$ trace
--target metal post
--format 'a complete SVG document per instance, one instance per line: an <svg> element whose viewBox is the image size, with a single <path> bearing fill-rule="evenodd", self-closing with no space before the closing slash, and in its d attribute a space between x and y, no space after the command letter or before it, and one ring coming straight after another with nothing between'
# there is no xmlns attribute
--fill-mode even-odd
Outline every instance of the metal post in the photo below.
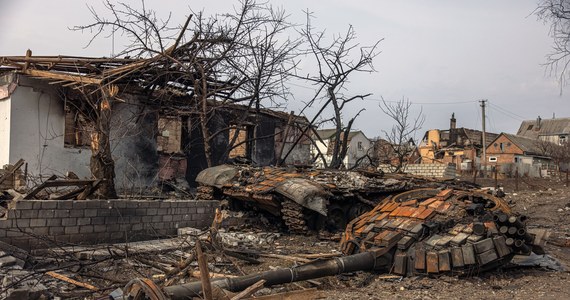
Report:
<svg viewBox="0 0 570 300"><path fill-rule="evenodd" d="M498 173L497 166L495 166L493 167L494 175L495 191L496 193L498 189Z"/></svg>
<svg viewBox="0 0 570 300"><path fill-rule="evenodd" d="M519 179L518 166L515 171L515 191L517 191L518 193L519 187Z"/></svg>
<svg viewBox="0 0 570 300"><path fill-rule="evenodd" d="M482 111L482 147L483 151L482 155L483 167L483 177L485 177L486 173L487 160L486 155L486 124L485 109L487 100L480 100L481 104L480 104Z"/></svg>

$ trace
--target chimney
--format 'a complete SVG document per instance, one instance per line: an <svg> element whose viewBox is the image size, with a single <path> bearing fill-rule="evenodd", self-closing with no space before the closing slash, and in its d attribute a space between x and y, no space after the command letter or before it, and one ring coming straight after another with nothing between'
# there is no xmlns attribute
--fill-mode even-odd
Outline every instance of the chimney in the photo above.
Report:
<svg viewBox="0 0 570 300"><path fill-rule="evenodd" d="M536 126L536 130L539 130L541 126L541 120L542 120L540 116L537 117Z"/></svg>
<svg viewBox="0 0 570 300"><path fill-rule="evenodd" d="M450 129L455 129L456 127L456 120L454 114L453 112L450 120Z"/></svg>

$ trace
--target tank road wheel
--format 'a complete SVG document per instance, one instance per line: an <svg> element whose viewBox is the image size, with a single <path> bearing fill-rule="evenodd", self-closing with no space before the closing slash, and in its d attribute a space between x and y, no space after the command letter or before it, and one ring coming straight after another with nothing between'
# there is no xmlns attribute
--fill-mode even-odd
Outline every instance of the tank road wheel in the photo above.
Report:
<svg viewBox="0 0 570 300"><path fill-rule="evenodd" d="M303 207L297 203L293 201L288 199L284 199L282 203L281 214L282 212L282 218L285 224L288 228L291 233L304 234L308 234L308 227L305 220L303 212Z"/></svg>
<svg viewBox="0 0 570 300"><path fill-rule="evenodd" d="M346 228L347 222L346 214L344 210L340 206L336 205L329 206L329 208L325 223L325 229L331 232L335 232L342 231Z"/></svg>

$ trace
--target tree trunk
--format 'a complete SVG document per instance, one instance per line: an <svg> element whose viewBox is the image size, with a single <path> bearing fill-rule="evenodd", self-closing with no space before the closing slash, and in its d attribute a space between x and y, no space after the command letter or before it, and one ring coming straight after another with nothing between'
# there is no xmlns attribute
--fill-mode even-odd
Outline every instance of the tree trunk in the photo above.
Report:
<svg viewBox="0 0 570 300"><path fill-rule="evenodd" d="M92 138L91 146L92 154L90 162L90 166L92 174L96 179L102 179L103 181L96 193L103 198L117 198L117 194L115 189L114 182L115 176L114 161L111 154L110 139L111 105L109 97L103 92L103 98L98 106L99 112L95 127L95 132Z"/></svg>

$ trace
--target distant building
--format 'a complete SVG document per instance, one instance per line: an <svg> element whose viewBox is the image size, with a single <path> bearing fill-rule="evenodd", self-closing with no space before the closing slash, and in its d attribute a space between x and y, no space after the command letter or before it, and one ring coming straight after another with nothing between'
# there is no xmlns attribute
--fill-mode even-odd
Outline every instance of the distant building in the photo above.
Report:
<svg viewBox="0 0 570 300"><path fill-rule="evenodd" d="M536 120L526 120L522 122L516 135L536 140L548 141L560 145L570 140L570 118L563 118L543 119L539 116Z"/></svg>
<svg viewBox="0 0 570 300"><path fill-rule="evenodd" d="M499 167L500 172L513 174L516 170L521 175L527 175L533 177L537 177L545 175L540 172L543 170L548 170L552 164L552 160L548 155L544 153L544 143L551 143L546 141L541 141L521 136L506 133L502 133L490 143L486 150L487 156L487 165Z"/></svg>
<svg viewBox="0 0 570 300"><path fill-rule="evenodd" d="M378 164L385 164L393 166L397 166L399 163L398 152L405 154L403 158L403 164L415 164L420 162L421 158L419 153L418 148L412 138L406 143L401 145L391 144L389 141L379 138L373 141L373 157L374 161Z"/></svg>
<svg viewBox="0 0 570 300"><path fill-rule="evenodd" d="M347 168L352 168L362 158L367 155L369 155L369 150L372 145L371 141L360 131L351 131L348 136L347 146L348 144L347 154L343 161L343 165ZM332 160L332 156L336 129L325 129L321 130L316 130L316 132L321 139L315 139L316 146L312 145L311 150L312 155L317 158L315 162L315 167L325 167L322 159L317 157L319 152L320 151L325 157L328 166ZM368 164L369 160L365 160L363 163Z"/></svg>
<svg viewBox="0 0 570 300"><path fill-rule="evenodd" d="M480 165L480 159L483 147L483 135L482 131L465 128L464 127L458 128L456 126L457 122L453 113L450 122L450 128L447 130L433 129L426 132L419 147L419 152L421 156L421 162L424 164L441 163L446 164L451 163L456 164L458 170L471 170L473 164ZM486 146L499 135L498 134L486 132Z"/></svg>

